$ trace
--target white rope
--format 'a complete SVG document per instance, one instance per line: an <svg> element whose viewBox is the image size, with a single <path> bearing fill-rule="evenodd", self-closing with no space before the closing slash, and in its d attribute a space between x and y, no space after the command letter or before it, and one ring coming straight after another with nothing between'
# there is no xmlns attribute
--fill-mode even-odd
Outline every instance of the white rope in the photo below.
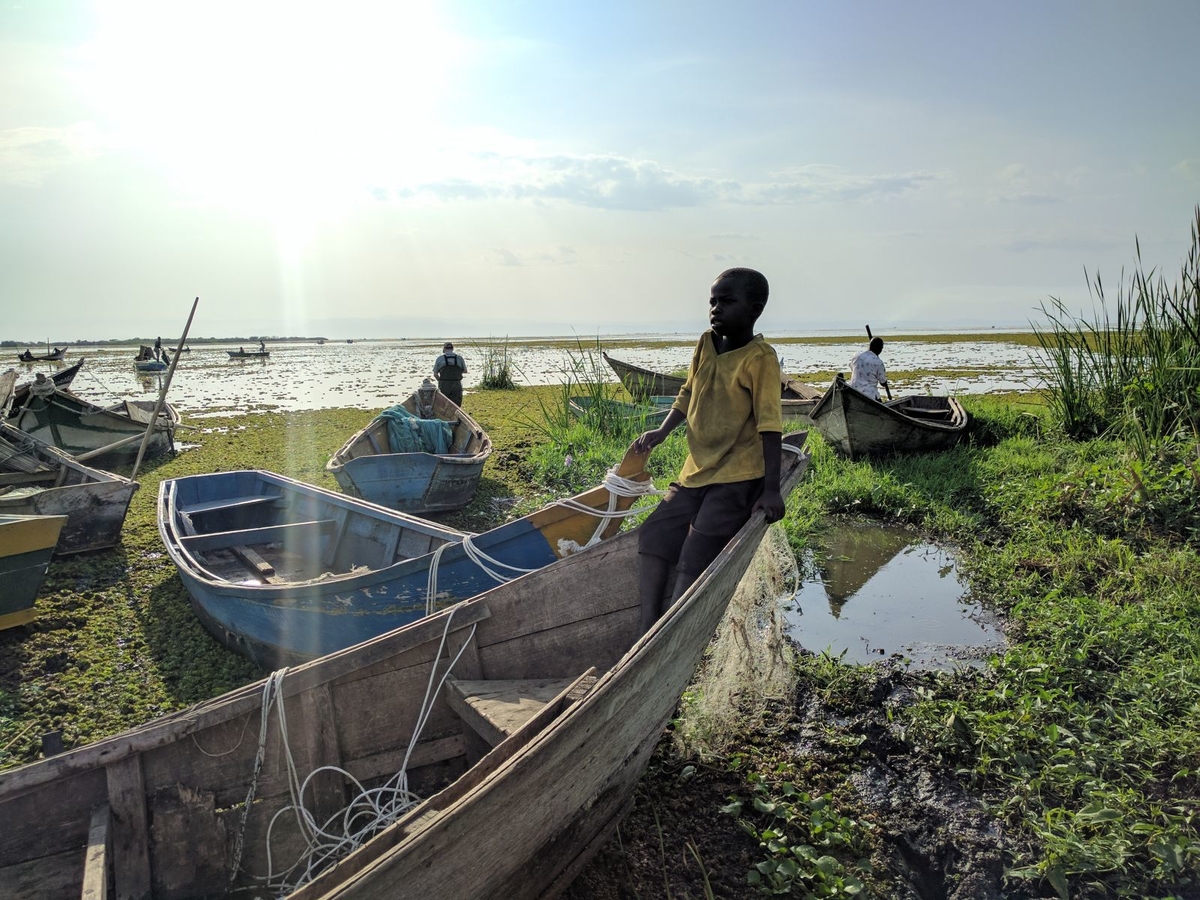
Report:
<svg viewBox="0 0 1200 900"><path fill-rule="evenodd" d="M284 705L280 699L284 669L271 675L264 690L263 728L260 732L260 748L240 832L235 843L234 865L231 871L231 885L240 864L246 815L252 801L265 744L265 725L271 704L275 706L289 786L290 804L277 811L268 824L266 839L267 874L256 879L278 890L277 897L285 897L310 881L339 859L355 850L420 802L422 798L409 790L407 770L412 754L429 719L437 696L474 635L476 626L472 625L461 646L438 678L438 663L445 650L454 614L453 608L448 615L413 731L399 769L387 782L377 788L366 789L354 776L337 766L323 766L313 770L301 783L298 778L288 738ZM357 793L347 806L330 816L323 825L318 825L312 812L304 806L304 795L314 777L323 771L336 773L354 786ZM293 813L307 847L292 865L275 873L270 834L279 818L289 812Z"/></svg>
<svg viewBox="0 0 1200 900"><path fill-rule="evenodd" d="M584 544L564 538L558 541L559 554L564 557L581 551L599 543L609 520L639 514L644 510L631 508L624 510L616 510L616 504L619 497L632 498L644 496L665 494L665 491L656 490L651 479L637 480L617 475L618 466L614 465L607 473L602 486L609 491L608 508L602 511L588 506L573 498L567 498L557 501L555 505L596 516L600 519L591 538Z"/></svg>

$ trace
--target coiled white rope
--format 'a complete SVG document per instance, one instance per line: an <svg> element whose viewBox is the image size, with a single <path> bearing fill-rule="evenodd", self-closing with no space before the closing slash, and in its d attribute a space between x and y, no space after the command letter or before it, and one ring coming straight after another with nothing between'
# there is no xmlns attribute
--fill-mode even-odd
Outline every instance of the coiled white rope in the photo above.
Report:
<svg viewBox="0 0 1200 900"><path fill-rule="evenodd" d="M322 766L314 770L301 782L298 776L289 742L282 688L286 668L273 673L264 685L262 719L254 770L234 847L233 865L230 870L230 885L240 870L246 821L252 804L265 751L270 711L275 708L289 789L290 803L275 813L268 825L266 839L267 874L256 879L277 890L276 897L285 897L310 881L339 859L355 850L423 800L408 789L407 770L413 751L431 714L435 699L474 635L476 626L472 625L461 646L439 677L438 670L450 631L454 613L453 608L447 616L438 650L434 657L426 689L412 734L399 769L385 784L368 790L354 776L337 766ZM349 804L319 825L314 815L304 804L304 795L314 777L323 772L333 772L355 786L357 793ZM290 866L276 873L271 846L271 833L280 817L291 812L307 847Z"/></svg>

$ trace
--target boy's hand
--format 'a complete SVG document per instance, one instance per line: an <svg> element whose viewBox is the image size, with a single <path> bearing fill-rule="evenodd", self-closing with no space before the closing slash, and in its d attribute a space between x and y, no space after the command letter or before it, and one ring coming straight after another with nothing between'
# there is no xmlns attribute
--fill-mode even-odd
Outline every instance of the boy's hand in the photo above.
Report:
<svg viewBox="0 0 1200 900"><path fill-rule="evenodd" d="M666 438L666 434L662 433L661 429L653 429L644 432L635 439L631 445L630 449L637 453L646 453L663 442Z"/></svg>
<svg viewBox="0 0 1200 900"><path fill-rule="evenodd" d="M752 512L763 509L767 523L773 523L781 520L785 512L785 504L779 489L765 489L754 505Z"/></svg>

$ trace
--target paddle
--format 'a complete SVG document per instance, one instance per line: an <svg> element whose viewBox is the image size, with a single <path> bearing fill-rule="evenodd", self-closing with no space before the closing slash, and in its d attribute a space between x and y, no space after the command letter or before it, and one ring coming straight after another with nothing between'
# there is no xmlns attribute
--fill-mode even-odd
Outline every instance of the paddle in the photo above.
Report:
<svg viewBox="0 0 1200 900"><path fill-rule="evenodd" d="M165 398L180 357L178 352L171 362L162 386L154 409L145 432L130 476L131 481L135 479L153 430L158 423L158 418L165 403ZM190 312L181 338L177 346L185 346L186 339L200 298L196 297ZM173 429L168 429L168 439L173 441Z"/></svg>
<svg viewBox="0 0 1200 900"><path fill-rule="evenodd" d="M890 392L890 388L886 382L884 382L885 389L889 402L893 399ZM866 327L866 332L870 341L873 337L869 324Z"/></svg>

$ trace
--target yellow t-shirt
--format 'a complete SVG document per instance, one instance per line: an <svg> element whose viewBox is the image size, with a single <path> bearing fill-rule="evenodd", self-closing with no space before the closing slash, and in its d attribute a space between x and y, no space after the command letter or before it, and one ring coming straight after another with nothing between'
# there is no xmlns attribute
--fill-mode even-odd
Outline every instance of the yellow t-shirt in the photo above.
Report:
<svg viewBox="0 0 1200 900"><path fill-rule="evenodd" d="M743 347L721 354L716 353L711 330L702 335L693 356L686 381L672 407L686 415L689 453L678 479L681 486L692 487L747 480L764 476L764 462L761 432L782 432L781 371L776 352L759 334Z"/></svg>

